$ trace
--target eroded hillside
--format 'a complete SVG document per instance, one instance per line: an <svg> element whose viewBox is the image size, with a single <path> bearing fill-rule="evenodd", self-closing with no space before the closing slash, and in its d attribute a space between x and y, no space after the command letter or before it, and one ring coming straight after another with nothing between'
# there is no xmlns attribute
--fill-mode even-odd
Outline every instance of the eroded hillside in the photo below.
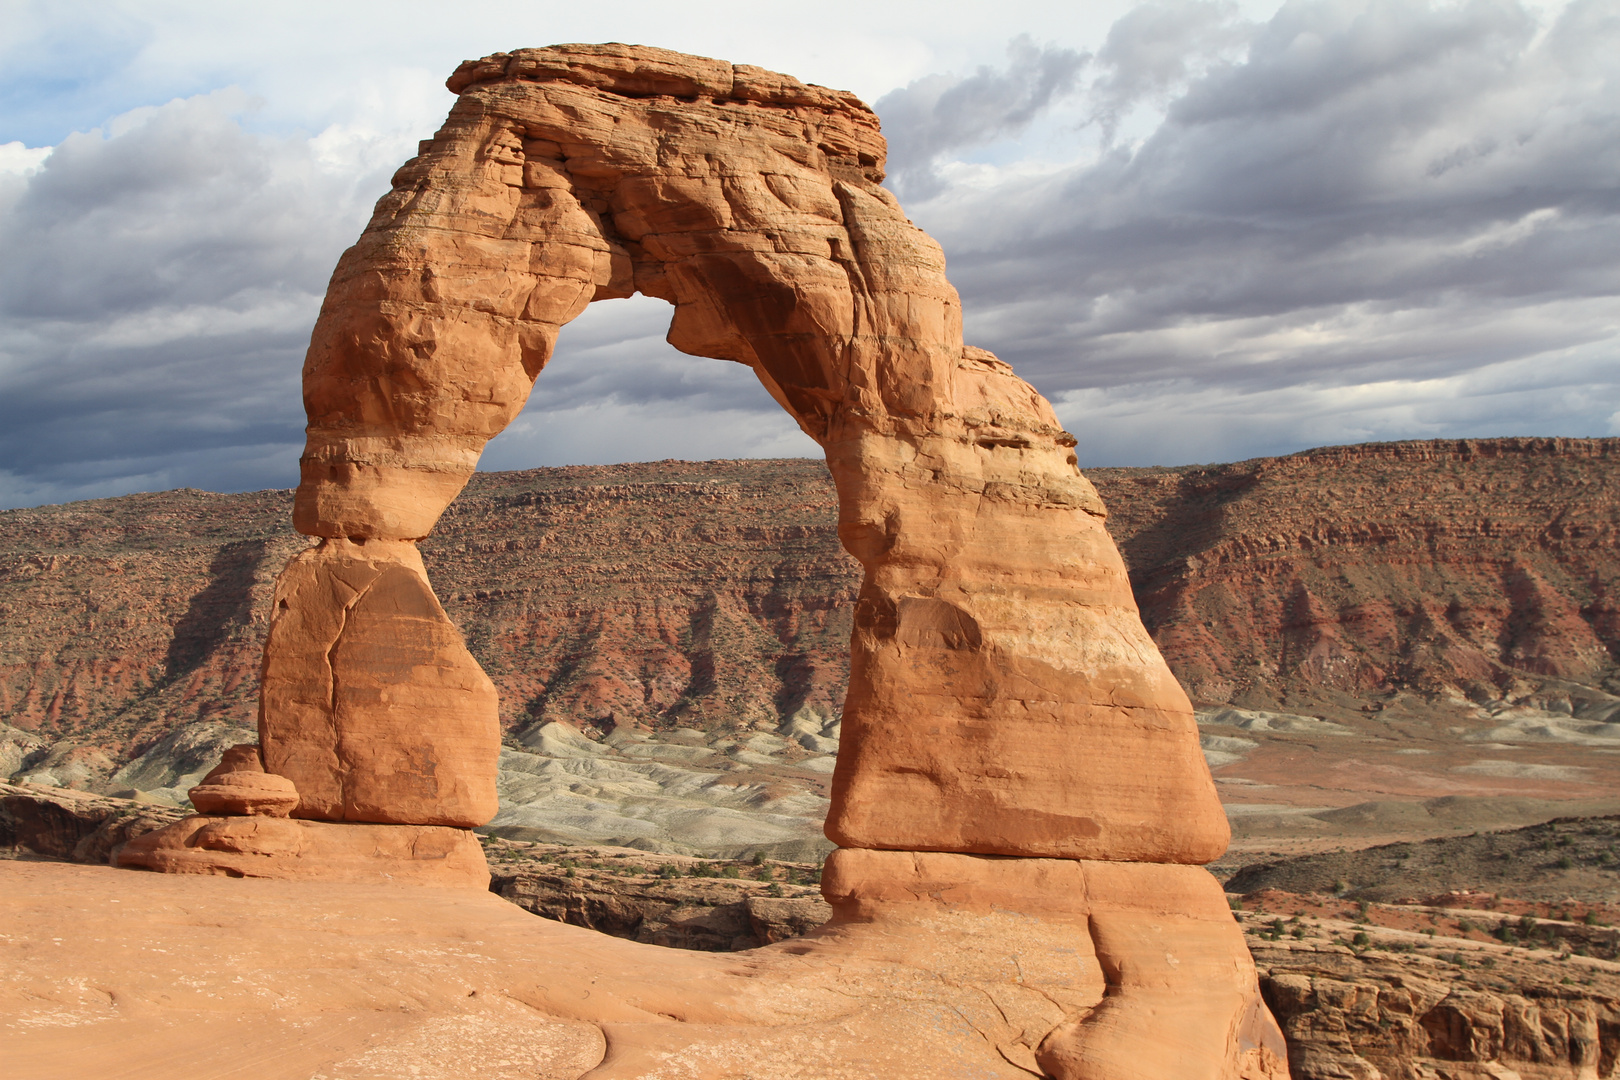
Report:
<svg viewBox="0 0 1620 1080"><path fill-rule="evenodd" d="M1511 439L1364 445L1194 469L1090 469L1132 573L1145 621L1203 711L1206 750L1240 835L1343 831L1338 808L1371 800L1506 799L1488 825L1535 820L1551 800L1585 800L1580 812L1598 812L1615 789L1612 760L1589 749L1620 746L1620 553L1620 440ZM511 752L509 791L578 811L579 799L644 800L654 791L739 815L775 806L811 835L838 729L857 565L837 546L835 493L820 462L791 460L593 466L478 475L422 549L440 597L499 688ZM179 491L0 513L0 721L5 775L91 788L183 791L215 743L251 736L259 647L274 574L305 541L289 530L289 491L224 495ZM632 833L596 831L575 839L598 843ZM1454 828L1481 828L1470 809ZM600 790L577 791L584 772Z"/></svg>

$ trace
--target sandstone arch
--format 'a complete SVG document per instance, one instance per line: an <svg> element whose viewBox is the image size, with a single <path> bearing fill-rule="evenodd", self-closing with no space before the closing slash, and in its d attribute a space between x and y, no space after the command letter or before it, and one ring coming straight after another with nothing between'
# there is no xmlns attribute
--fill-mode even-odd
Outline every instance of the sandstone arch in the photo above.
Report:
<svg viewBox="0 0 1620 1080"><path fill-rule="evenodd" d="M744 66L610 44L524 50L462 65L448 83L460 96L444 126L398 174L361 239L336 269L305 365L305 399L310 421L295 524L327 542L290 570L266 662L262 739L267 767L296 781L307 817L474 825L494 809L492 691L443 627L410 542L426 534L472 473L483 445L518 413L562 326L594 299L643 292L674 304L669 341L685 352L744 363L825 452L840 494L840 538L867 569L852 644L852 678L828 835L840 846L1199 863L1223 850L1227 829L1199 751L1190 707L1141 625L1095 492L1075 468L1072 443L1045 400L988 352L963 346L959 305L939 250L880 185L885 148L875 116L854 97ZM381 687L366 672L383 658L367 642L410 626L434 685Z"/></svg>
<svg viewBox="0 0 1620 1080"><path fill-rule="evenodd" d="M596 1024L607 1048L591 1080L658 1076L1049 1076L1062 1080L1287 1080L1283 1046L1217 882L1197 865L1221 852L1228 837L1186 700L1142 627L1099 503L1049 405L991 354L962 345L959 308L939 251L880 186L884 147L874 115L853 97L747 67L635 46L529 49L462 65L449 83L460 95L443 129L406 165L334 275L305 363L308 434L294 523L320 542L293 559L278 582L262 673L260 747L240 747L194 792L210 810L127 844L120 864L181 872L481 885L489 874L468 828L495 814L495 693L433 596L415 546L470 477L483 444L518 413L562 326L594 298L644 292L675 304L669 340L687 352L745 363L823 449L839 491L841 540L866 568L851 645L851 680L827 833L837 844L821 883L835 918L805 939L731 957L696 957L609 939L558 939L526 998L541 1014Z"/></svg>

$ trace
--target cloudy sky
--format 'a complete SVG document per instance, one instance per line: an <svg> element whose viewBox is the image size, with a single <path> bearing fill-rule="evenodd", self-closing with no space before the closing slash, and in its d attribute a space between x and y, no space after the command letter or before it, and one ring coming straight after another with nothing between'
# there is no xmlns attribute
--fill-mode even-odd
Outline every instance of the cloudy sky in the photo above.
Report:
<svg viewBox="0 0 1620 1080"><path fill-rule="evenodd" d="M1056 403L1086 465L1207 463L1364 440L1521 434L1620 435L1620 0L1354 0L1099 2L760 3L707 10L663 2L217 3L0 0L0 508L189 485L218 491L291 486L302 438L298 370L328 274L399 165L451 106L442 80L460 60L503 49L568 41L628 40L754 63L857 92L877 108L891 143L890 183L915 221L942 241L965 306L969 342L998 352ZM487 469L677 457L808 455L816 451L738 365L681 356L663 343L668 306L643 298L599 303L568 328L524 415L484 455Z"/></svg>

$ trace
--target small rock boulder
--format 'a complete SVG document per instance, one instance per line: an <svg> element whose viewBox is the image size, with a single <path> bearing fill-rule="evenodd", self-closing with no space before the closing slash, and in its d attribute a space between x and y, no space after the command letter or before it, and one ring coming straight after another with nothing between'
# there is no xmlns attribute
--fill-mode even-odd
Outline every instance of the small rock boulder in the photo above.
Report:
<svg viewBox="0 0 1620 1080"><path fill-rule="evenodd" d="M220 765L205 776L202 783L190 789L188 795L199 814L209 815L288 817L299 802L299 795L292 779L263 771L259 748L255 745L245 744L232 747L225 752Z"/></svg>

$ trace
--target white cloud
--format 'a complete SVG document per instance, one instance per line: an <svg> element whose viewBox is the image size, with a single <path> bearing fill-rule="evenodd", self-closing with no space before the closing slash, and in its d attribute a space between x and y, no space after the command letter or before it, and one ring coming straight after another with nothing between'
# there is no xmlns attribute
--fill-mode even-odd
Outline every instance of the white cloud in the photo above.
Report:
<svg viewBox="0 0 1620 1080"><path fill-rule="evenodd" d="M298 387L302 355L331 267L360 229L394 165L411 151L408 138L374 133L361 141L344 134L348 154L335 168L318 153L321 140L251 134L241 122L254 103L240 91L224 90L123 113L99 129L67 136L28 174L11 182L0 216L0 359L0 499L51 500L185 484L231 488L290 484L303 424Z"/></svg>
<svg viewBox="0 0 1620 1080"><path fill-rule="evenodd" d="M28 148L20 140L0 144L0 175L26 175L36 170L52 152L52 146Z"/></svg>

